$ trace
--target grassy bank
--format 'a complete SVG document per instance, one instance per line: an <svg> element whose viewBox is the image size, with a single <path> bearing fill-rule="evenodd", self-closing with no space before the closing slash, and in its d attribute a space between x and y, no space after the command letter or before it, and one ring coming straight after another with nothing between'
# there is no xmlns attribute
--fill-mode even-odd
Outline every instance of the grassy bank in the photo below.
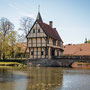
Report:
<svg viewBox="0 0 90 90"><path fill-rule="evenodd" d="M0 66L23 66L23 64L22 63L14 62L0 62Z"/></svg>

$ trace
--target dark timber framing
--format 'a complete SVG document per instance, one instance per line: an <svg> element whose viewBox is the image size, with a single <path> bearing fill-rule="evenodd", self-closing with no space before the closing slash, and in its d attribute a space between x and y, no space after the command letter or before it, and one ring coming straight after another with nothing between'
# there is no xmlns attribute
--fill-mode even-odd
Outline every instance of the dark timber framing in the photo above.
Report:
<svg viewBox="0 0 90 90"><path fill-rule="evenodd" d="M37 26L37 21L36 24L36 56L38 59L38 53L37 42L37 29L38 31Z"/></svg>
<svg viewBox="0 0 90 90"><path fill-rule="evenodd" d="M41 53L42 51L42 37L41 39ZM42 54L41 57L42 59Z"/></svg>
<svg viewBox="0 0 90 90"><path fill-rule="evenodd" d="M63 42L58 33L56 29L52 27L51 22L49 25L43 22L41 16L39 12L37 18L32 27L27 35L27 40L28 38L27 43L27 45L29 49L30 57L31 59L44 58L48 58L48 59L52 58L52 56L56 55L61 53L61 51L59 51L59 49L63 51L62 44L63 46ZM57 44L53 44L53 40L56 40ZM58 41L61 43L59 47L58 45ZM32 50L33 52L33 54L31 55L31 54ZM32 31L35 29L35 32ZM39 28L40 30L38 33Z"/></svg>

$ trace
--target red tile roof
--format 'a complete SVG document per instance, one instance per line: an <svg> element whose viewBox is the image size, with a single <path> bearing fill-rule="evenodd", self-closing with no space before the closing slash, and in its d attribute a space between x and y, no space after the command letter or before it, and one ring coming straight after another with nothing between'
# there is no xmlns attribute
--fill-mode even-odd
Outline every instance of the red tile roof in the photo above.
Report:
<svg viewBox="0 0 90 90"><path fill-rule="evenodd" d="M25 49L28 54L29 50L27 47L27 43L21 42L23 43L17 43L15 47L16 50L17 47L21 47L21 48L20 52L25 53ZM27 49L26 50L26 48L27 48Z"/></svg>
<svg viewBox="0 0 90 90"><path fill-rule="evenodd" d="M45 34L52 38L60 41L63 42L56 29L51 27L51 26L41 21L37 20L37 21L43 30L44 30Z"/></svg>
<svg viewBox="0 0 90 90"><path fill-rule="evenodd" d="M88 43L84 43L86 44L77 44L65 45L63 49L64 49L64 50L63 54L66 55L80 55L84 56L82 55L90 56L90 44Z"/></svg>

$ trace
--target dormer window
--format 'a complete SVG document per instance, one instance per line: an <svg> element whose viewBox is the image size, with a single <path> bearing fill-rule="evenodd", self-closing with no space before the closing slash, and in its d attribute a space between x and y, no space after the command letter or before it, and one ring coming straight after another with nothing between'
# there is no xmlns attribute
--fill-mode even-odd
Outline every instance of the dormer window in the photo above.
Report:
<svg viewBox="0 0 90 90"><path fill-rule="evenodd" d="M38 29L38 33L40 33L40 29Z"/></svg>
<svg viewBox="0 0 90 90"><path fill-rule="evenodd" d="M35 29L33 29L33 33L35 33Z"/></svg>

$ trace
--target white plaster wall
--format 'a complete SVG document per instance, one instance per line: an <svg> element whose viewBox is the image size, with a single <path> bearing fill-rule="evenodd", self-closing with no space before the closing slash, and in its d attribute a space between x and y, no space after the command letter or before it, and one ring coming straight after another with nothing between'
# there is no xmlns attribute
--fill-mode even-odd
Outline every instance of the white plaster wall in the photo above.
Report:
<svg viewBox="0 0 90 90"><path fill-rule="evenodd" d="M46 35L43 31L39 24L37 22L37 28L36 26L36 22L29 34L28 37L41 37L46 37ZM40 29L40 33L38 33L38 29ZM33 31L35 28L35 33L33 33ZM37 32L37 36L36 36L36 32Z"/></svg>

